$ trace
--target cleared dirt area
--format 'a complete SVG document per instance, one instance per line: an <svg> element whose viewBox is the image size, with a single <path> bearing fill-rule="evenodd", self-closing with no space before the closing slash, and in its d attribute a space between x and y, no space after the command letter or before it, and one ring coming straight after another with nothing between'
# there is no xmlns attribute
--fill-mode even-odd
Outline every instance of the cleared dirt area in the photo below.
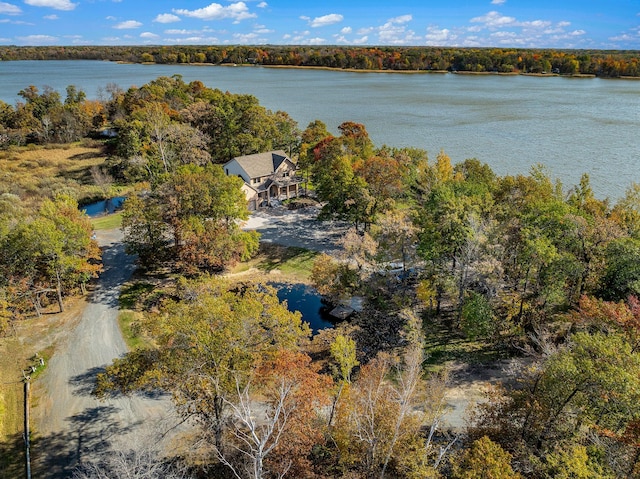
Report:
<svg viewBox="0 0 640 479"><path fill-rule="evenodd" d="M447 411L443 419L443 427L455 430L461 430L465 428L469 419L469 414L476 405L487 401L487 394L492 387L508 383L516 379L520 364L520 360L501 360L482 364L470 364L459 362L453 362L448 365L449 374L449 385L446 390L445 397Z"/></svg>

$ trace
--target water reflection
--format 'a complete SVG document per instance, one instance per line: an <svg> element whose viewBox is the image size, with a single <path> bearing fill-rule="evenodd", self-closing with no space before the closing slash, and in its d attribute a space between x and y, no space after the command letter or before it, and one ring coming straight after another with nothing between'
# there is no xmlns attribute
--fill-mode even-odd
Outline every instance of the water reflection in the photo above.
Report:
<svg viewBox="0 0 640 479"><path fill-rule="evenodd" d="M86 212L87 216L94 217L106 214L111 214L120 208L124 202L125 198L124 196L121 196L112 198L89 204L81 207L80 209Z"/></svg>
<svg viewBox="0 0 640 479"><path fill-rule="evenodd" d="M325 303L323 303L321 295L312 287L301 283L292 284L276 283L270 283L277 291L277 295L280 301L287 301L289 310L294 311L299 311L302 315L302 320L309 323L314 334L323 329L335 327L335 320L332 321L328 313L329 309Z"/></svg>

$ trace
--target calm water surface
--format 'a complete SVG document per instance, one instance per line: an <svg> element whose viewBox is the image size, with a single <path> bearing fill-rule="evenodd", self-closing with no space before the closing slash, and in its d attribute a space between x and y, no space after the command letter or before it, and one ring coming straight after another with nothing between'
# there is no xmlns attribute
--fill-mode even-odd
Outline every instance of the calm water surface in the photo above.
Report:
<svg viewBox="0 0 640 479"><path fill-rule="evenodd" d="M432 160L443 149L455 162L474 157L489 164L499 175L527 173L534 164L543 163L553 177L560 179L567 188L577 183L582 173L590 173L594 191L600 197L619 198L632 182L640 182L640 81L513 76L479 76L444 74L413 75L268 68L121 64L93 61L25 61L21 62L0 62L0 100L13 104L19 99L17 92L29 85L50 86L64 94L67 85L73 84L85 91L90 98L97 98L108 82L116 83L123 88L141 85L159 76L182 75L185 81L200 80L210 87L232 92L253 94L267 109L287 111L304 129L313 120L320 119L336 134L338 125L344 121L363 122L376 146L412 146L427 150Z"/></svg>
<svg viewBox="0 0 640 479"><path fill-rule="evenodd" d="M303 321L308 323L314 335L321 330L334 327L335 321L332 321L328 313L326 305L322 301L321 295L313 288L307 285L298 283L294 284L276 283L269 284L276 289L279 301L287 301L287 306L290 311L300 311Z"/></svg>

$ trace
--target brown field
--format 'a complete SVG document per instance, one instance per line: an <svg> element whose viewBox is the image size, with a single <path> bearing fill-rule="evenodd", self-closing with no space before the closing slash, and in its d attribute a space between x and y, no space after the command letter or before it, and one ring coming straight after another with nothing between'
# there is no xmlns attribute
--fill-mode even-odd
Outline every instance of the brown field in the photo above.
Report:
<svg viewBox="0 0 640 479"><path fill-rule="evenodd" d="M103 191L94 184L91 172L91 167L102 165L107 157L103 143L95 141L86 141L69 145L49 146L45 147L35 146L12 148L0 152L0 193L10 193L19 196L28 205L37 204L42 198L50 197L57 192L64 191L74 193L79 201L90 198L104 196Z"/></svg>

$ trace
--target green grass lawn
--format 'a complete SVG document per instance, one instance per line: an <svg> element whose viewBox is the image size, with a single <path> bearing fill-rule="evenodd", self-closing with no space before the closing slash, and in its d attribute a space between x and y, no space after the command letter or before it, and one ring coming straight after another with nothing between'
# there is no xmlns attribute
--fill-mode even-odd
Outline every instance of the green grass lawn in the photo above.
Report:
<svg viewBox="0 0 640 479"><path fill-rule="evenodd" d="M155 287L152 283L141 281L127 283L121 290L119 299L120 311L118 318L119 326L125 342L130 350L132 350L149 345L146 338L140 334L138 324L142 313L138 312L143 301L154 293Z"/></svg>
<svg viewBox="0 0 640 479"><path fill-rule="evenodd" d="M94 230L106 230L111 229L120 228L122 224L122 212L118 212L116 213L95 218L91 220Z"/></svg>
<svg viewBox="0 0 640 479"><path fill-rule="evenodd" d="M294 247L286 247L278 245L263 243L260 247L258 254L250 260L239 264L230 270L231 273L239 273L247 271L253 268L265 273L269 273L277 271L287 279L293 281L308 282L310 278L314 262L319 253L304 248Z"/></svg>
<svg viewBox="0 0 640 479"><path fill-rule="evenodd" d="M266 251L264 256L256 265L257 268L266 272L272 271L276 269L285 274L291 274L309 279L313 265L318 253L304 248L294 247L273 249Z"/></svg>
<svg viewBox="0 0 640 479"><path fill-rule="evenodd" d="M147 346L148 344L144 337L139 334L138 327L139 313L129 310L122 310L119 314L118 319L120 330L129 350L133 350Z"/></svg>

